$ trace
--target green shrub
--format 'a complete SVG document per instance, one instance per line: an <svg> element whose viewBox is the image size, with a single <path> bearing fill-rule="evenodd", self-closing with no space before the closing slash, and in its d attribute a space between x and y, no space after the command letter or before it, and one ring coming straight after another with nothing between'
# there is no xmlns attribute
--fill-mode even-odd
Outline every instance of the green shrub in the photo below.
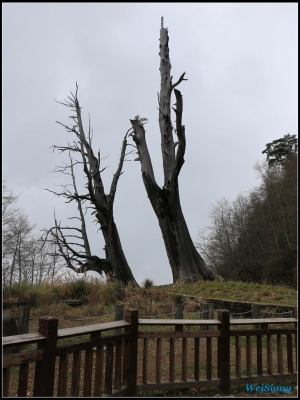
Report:
<svg viewBox="0 0 300 400"><path fill-rule="evenodd" d="M154 285L154 284L153 280L149 279L150 278L145 278L143 282L142 281L142 286L144 289L148 289L153 287Z"/></svg>

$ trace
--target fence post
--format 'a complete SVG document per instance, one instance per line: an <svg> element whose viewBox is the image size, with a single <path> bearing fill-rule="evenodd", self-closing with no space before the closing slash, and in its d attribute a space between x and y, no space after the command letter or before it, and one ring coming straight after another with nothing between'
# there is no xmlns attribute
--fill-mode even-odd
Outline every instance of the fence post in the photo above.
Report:
<svg viewBox="0 0 300 400"><path fill-rule="evenodd" d="M30 306L20 306L19 309L18 328L18 334L27 334L28 332L29 321L30 311Z"/></svg>
<svg viewBox="0 0 300 400"><path fill-rule="evenodd" d="M127 309L125 312L125 321L130 323L130 330L129 353L129 358L128 362L129 364L128 385L127 396L136 396L137 384L137 361L138 339L138 310L132 309Z"/></svg>
<svg viewBox="0 0 300 400"><path fill-rule="evenodd" d="M208 319L208 303L204 302L202 303L201 304L201 310L200 319ZM208 329L208 325L200 325L200 330L206 330Z"/></svg>
<svg viewBox="0 0 300 400"><path fill-rule="evenodd" d="M214 318L214 307L215 307L213 303L208 303L208 319L213 320ZM214 330L214 326L212 325L208 325L208 330Z"/></svg>
<svg viewBox="0 0 300 400"><path fill-rule="evenodd" d="M44 359L36 362L33 396L36 397L53 397L54 384L55 364L56 356L57 340L57 336L58 318L54 317L49 317L45 316L39 318L39 328L38 332L45 336L46 341L39 342L37 348L40 349L44 349Z"/></svg>
<svg viewBox="0 0 300 400"><path fill-rule="evenodd" d="M183 319L183 305L181 304L176 304L175 307L175 316L174 314L175 319ZM183 325L175 325L175 331L183 331Z"/></svg>
<svg viewBox="0 0 300 400"><path fill-rule="evenodd" d="M259 309L258 304L252 304L252 319L259 319ZM259 324L254 324L253 327L253 329L259 329Z"/></svg>
<svg viewBox="0 0 300 400"><path fill-rule="evenodd" d="M217 327L221 330L221 335L218 339L218 376L221 380L220 393L221 396L225 396L230 395L230 314L228 310L218 310L218 319L221 323L221 327Z"/></svg>
<svg viewBox="0 0 300 400"><path fill-rule="evenodd" d="M115 305L115 310L114 321L119 321L124 319L124 305ZM122 328L118 328L116 329L115 330L115 334L120 333L122 332Z"/></svg>

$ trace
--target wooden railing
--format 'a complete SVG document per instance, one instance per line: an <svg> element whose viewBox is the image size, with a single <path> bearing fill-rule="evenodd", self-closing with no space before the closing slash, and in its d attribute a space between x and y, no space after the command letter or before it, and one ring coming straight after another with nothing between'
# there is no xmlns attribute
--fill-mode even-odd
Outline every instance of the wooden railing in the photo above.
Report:
<svg viewBox="0 0 300 400"><path fill-rule="evenodd" d="M91 396L93 387L93 396L111 396L134 395L136 391L136 358L138 323L138 312L134 310L126 310L125 320L65 329L58 329L58 319L53 317L43 317L39 319L39 333L4 337L3 342L4 347L37 343L37 349L3 357L3 396L8 397L9 393L10 373L12 367L19 366L17 396L26 397L28 393L29 373L30 363L35 363L33 382L33 396L42 397L67 396L67 387L70 386L68 395L72 397ZM87 334L90 338L74 343L58 343L72 337L79 337ZM71 381L68 386L68 367L70 354L72 355ZM103 332L110 331L123 328L125 332L113 333L108 336L101 336ZM84 353L84 363L83 374L81 373L81 364L82 353ZM83 375L83 385L80 389L80 378Z"/></svg>
<svg viewBox="0 0 300 400"><path fill-rule="evenodd" d="M9 392L10 379L16 379L14 367L19 366L17 396L62 397L95 396L133 396L139 391L214 386L218 386L221 395L230 395L230 385L253 382L265 382L287 379L296 379L296 329L297 318L251 319L230 320L228 310L217 310L217 320L138 319L138 310L126 310L125 320L65 329L58 329L58 318L44 317L39 319L39 333L3 337L3 347L21 345L36 344L36 349L18 353L3 357L3 396L7 397ZM212 330L202 330L201 326L212 326ZM282 326L270 328L274 324ZM288 327L281 327L286 324L293 325ZM253 325L261 327L253 330Z"/></svg>

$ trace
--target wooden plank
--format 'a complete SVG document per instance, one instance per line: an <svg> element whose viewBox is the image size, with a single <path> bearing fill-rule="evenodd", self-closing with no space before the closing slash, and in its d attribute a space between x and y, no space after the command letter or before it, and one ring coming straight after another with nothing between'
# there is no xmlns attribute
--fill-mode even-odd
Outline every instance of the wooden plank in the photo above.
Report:
<svg viewBox="0 0 300 400"><path fill-rule="evenodd" d="M18 397L27 397L28 382L29 364L30 363L26 363L21 365L19 371L18 393Z"/></svg>
<svg viewBox="0 0 300 400"><path fill-rule="evenodd" d="M85 350L85 357L84 376L83 395L83 397L90 397L91 395L92 375L93 352L93 348L92 348Z"/></svg>
<svg viewBox="0 0 300 400"><path fill-rule="evenodd" d="M258 376L262 376L263 375L262 370L262 336L257 336L257 372ZM240 379L240 376L239 377Z"/></svg>
<svg viewBox="0 0 300 400"><path fill-rule="evenodd" d="M244 325L263 324L280 324L297 322L297 319L293 318L267 318L263 319L231 319L230 321L230 325Z"/></svg>
<svg viewBox="0 0 300 400"><path fill-rule="evenodd" d="M3 397L8 397L9 386L10 376L10 368L3 368Z"/></svg>
<svg viewBox="0 0 300 400"><path fill-rule="evenodd" d="M184 388L194 388L203 387L220 386L221 382L219 378L212 378L211 380L203 379L198 380L200 381L189 380L185 382L184 382L180 380L176 380L172 383L170 382L163 381L159 384L155 383L149 383L146 385L139 383L137 385L137 390L140 391L164 390L168 390Z"/></svg>
<svg viewBox="0 0 300 400"><path fill-rule="evenodd" d="M258 336L274 334L284 334L297 332L297 328L272 328L268 329L255 329L235 330L231 330L230 333L230 337L239 336Z"/></svg>
<svg viewBox="0 0 300 400"><path fill-rule="evenodd" d="M116 343L129 337L129 333L121 333L119 334L113 334L109 336L101 338L88 339L74 344L61 344L57 346L56 355L56 356L60 356L66 354L68 354L80 351L84 351L91 348L97 347L111 343Z"/></svg>
<svg viewBox="0 0 300 400"><path fill-rule="evenodd" d="M197 381L199 381L200 377L200 340L199 338L195 338L194 341L194 379Z"/></svg>
<svg viewBox="0 0 300 400"><path fill-rule="evenodd" d="M7 368L20 365L24 363L34 362L38 360L42 360L44 357L44 350L32 350L34 351L29 351L25 353L17 353L6 356L3 356L2 361L3 359L3 368Z"/></svg>
<svg viewBox="0 0 300 400"><path fill-rule="evenodd" d="M191 325L199 325L203 324L208 325L220 325L220 322L216 319L212 320L196 319L191 320L173 319L139 319L139 325ZM294 318L292 322L296 321L295 320Z"/></svg>
<svg viewBox="0 0 300 400"><path fill-rule="evenodd" d="M267 335L267 373L270 375L274 374L273 373L273 365L272 348L272 335Z"/></svg>
<svg viewBox="0 0 300 400"><path fill-rule="evenodd" d="M283 374L283 347L282 336L283 335L279 334L277 336L277 356L278 372L279 374Z"/></svg>
<svg viewBox="0 0 300 400"><path fill-rule="evenodd" d="M251 340L251 336L246 336L246 375L250 377L252 376L252 353Z"/></svg>
<svg viewBox="0 0 300 400"><path fill-rule="evenodd" d="M241 376L241 338L240 336L236 336L235 340L236 352L236 377L240 378Z"/></svg>
<svg viewBox="0 0 300 400"><path fill-rule="evenodd" d="M209 337L207 337L206 340L206 378L207 380L211 380L212 378L212 339Z"/></svg>
<svg viewBox="0 0 300 400"><path fill-rule="evenodd" d="M288 371L289 373L293 373L293 359L292 342L292 336L291 334L287 334L287 357Z"/></svg>
<svg viewBox="0 0 300 400"><path fill-rule="evenodd" d="M131 325L127 322L123 321L114 321L112 322L104 323L100 324L96 324L83 326L70 328L60 329L58 329L58 339L61 339L69 337L76 336L93 333L94 332L101 332L118 328L122 328Z"/></svg>
<svg viewBox="0 0 300 400"><path fill-rule="evenodd" d="M66 397L67 391L67 382L68 362L68 355L64 355L60 357L59 362L58 382L57 395L57 397Z"/></svg>
<svg viewBox="0 0 300 400"><path fill-rule="evenodd" d="M2 343L3 347L8 347L14 345L23 345L37 342L44 341L46 340L45 336L39 333L31 333L29 334L25 334L9 336L6 336L2 338Z"/></svg>
<svg viewBox="0 0 300 400"><path fill-rule="evenodd" d="M285 373L282 375L276 373L272 374L274 375L264 374L261 376L256 375L252 375L252 377L242 376L241 378L231 377L230 382L231 385L238 385L248 383L253 383L258 384L256 383L277 382L279 381L297 379L297 373L289 374L290 373Z"/></svg>
<svg viewBox="0 0 300 400"><path fill-rule="evenodd" d="M169 378L170 382L174 382L174 376L175 358L175 340L174 338L170 338L170 353L169 370Z"/></svg>
<svg viewBox="0 0 300 400"><path fill-rule="evenodd" d="M159 383L161 382L161 338L158 338L156 344L156 382Z"/></svg>
<svg viewBox="0 0 300 400"><path fill-rule="evenodd" d="M111 344L107 344L106 349L106 357L105 376L105 380L104 393L110 395L112 394L113 373L113 345Z"/></svg>
<svg viewBox="0 0 300 400"><path fill-rule="evenodd" d="M220 331L184 331L183 333L183 326L178 325L177 329L180 329L177 331L167 331L161 332L155 331L139 332L138 338L150 338L152 339L161 338L169 339L172 338L195 338L216 337L220 337Z"/></svg>
<svg viewBox="0 0 300 400"><path fill-rule="evenodd" d="M182 339L182 381L185 382L187 381L187 339L186 337Z"/></svg>
<svg viewBox="0 0 300 400"><path fill-rule="evenodd" d="M147 384L148 368L148 340L149 339L145 338L143 340L143 371L142 380L144 384Z"/></svg>
<svg viewBox="0 0 300 400"><path fill-rule="evenodd" d="M81 356L81 352L78 351L78 352L73 353L73 359L72 374L71 393L71 397L79 397L79 392L80 372L80 368Z"/></svg>
<svg viewBox="0 0 300 400"><path fill-rule="evenodd" d="M94 393L94 397L99 397L102 395L103 375L103 355L104 351L103 350L103 346L99 346L96 351L95 370L95 378Z"/></svg>
<svg viewBox="0 0 300 400"><path fill-rule="evenodd" d="M127 386L128 385L129 375L129 356L130 358L129 349L130 351L129 346L130 345L129 340L129 339L124 341L124 347L123 366L123 375L122 384Z"/></svg>
<svg viewBox="0 0 300 400"><path fill-rule="evenodd" d="M119 390L121 389L122 369L122 350L123 344L122 342L118 342L116 345L116 349L115 368L115 372L114 389Z"/></svg>

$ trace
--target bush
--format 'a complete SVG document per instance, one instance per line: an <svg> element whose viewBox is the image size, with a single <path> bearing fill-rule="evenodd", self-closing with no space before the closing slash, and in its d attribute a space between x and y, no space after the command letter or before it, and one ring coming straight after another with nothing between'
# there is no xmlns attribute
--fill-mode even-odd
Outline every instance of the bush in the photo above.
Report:
<svg viewBox="0 0 300 400"><path fill-rule="evenodd" d="M154 284L153 280L149 279L150 278L145 278L143 282L142 281L142 286L144 289L148 289L153 287L154 285Z"/></svg>

